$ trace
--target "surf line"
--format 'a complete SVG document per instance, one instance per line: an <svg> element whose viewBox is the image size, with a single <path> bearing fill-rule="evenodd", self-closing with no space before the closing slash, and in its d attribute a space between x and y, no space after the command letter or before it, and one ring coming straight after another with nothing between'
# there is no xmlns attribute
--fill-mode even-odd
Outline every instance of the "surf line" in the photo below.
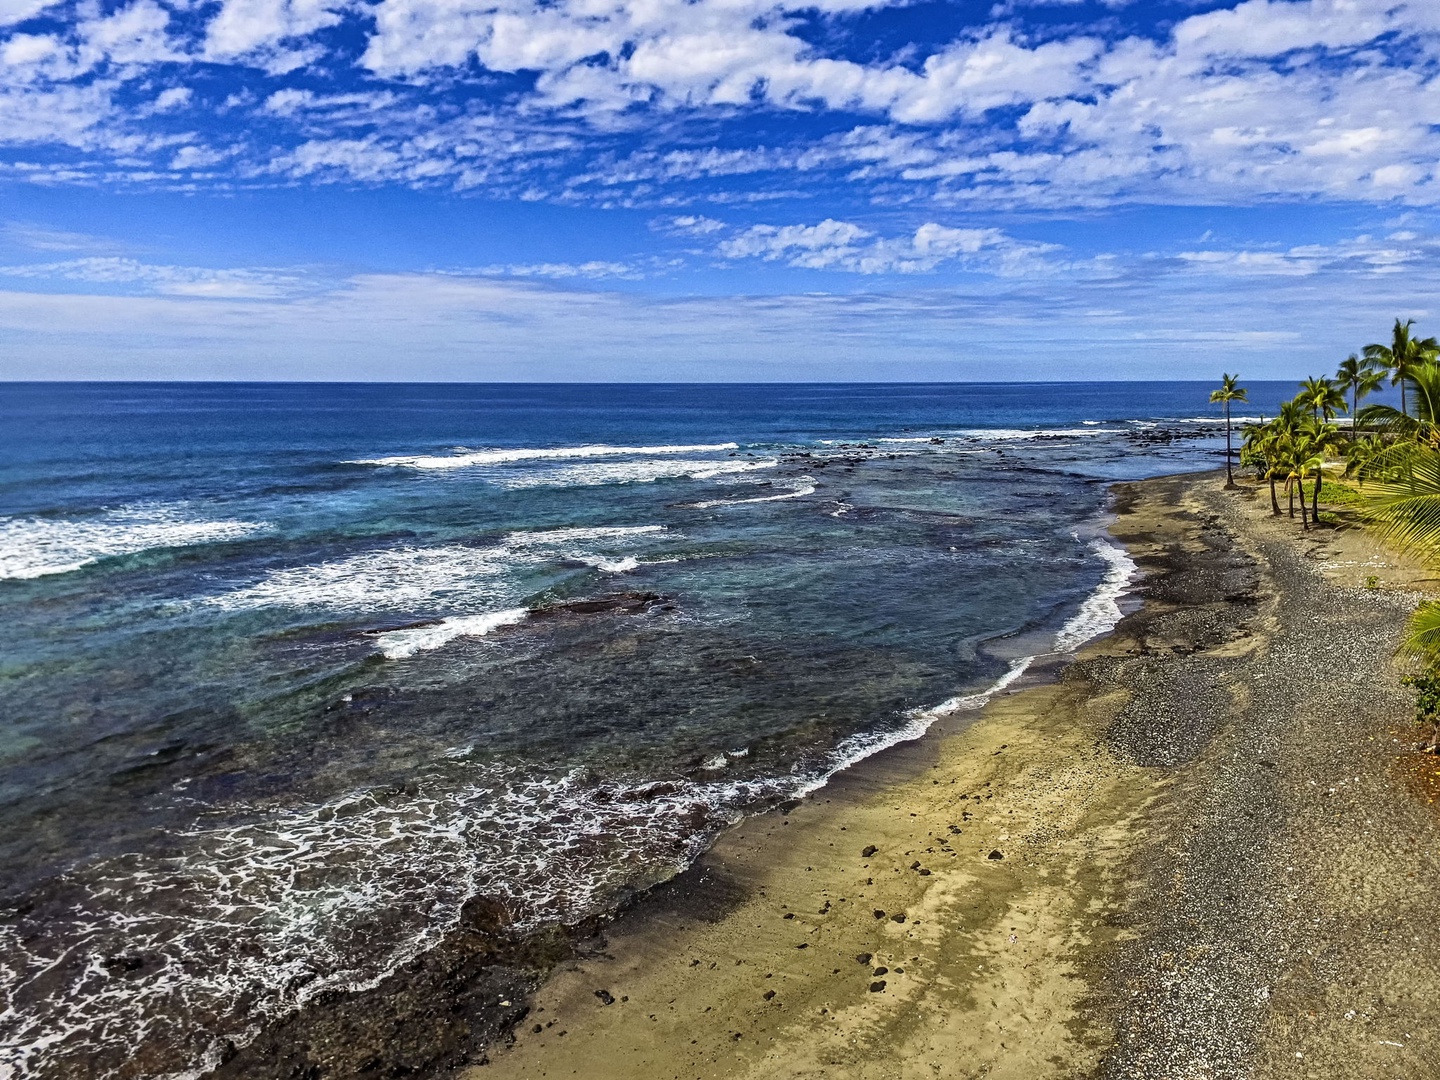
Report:
<svg viewBox="0 0 1440 1080"><path fill-rule="evenodd" d="M1123 548L1105 539L1097 538L1091 543L1091 550L1108 564L1106 575L1056 635L1053 650L1014 658L1004 673L984 689L950 698L934 706L912 709L904 714L904 724L889 732L851 735L837 746L826 771L802 783L793 797L802 798L824 787L834 775L886 749L921 738L939 720L957 713L977 711L1024 676L1036 660L1044 656L1072 654L1084 644L1112 631L1123 616L1119 604L1138 572L1138 567Z"/></svg>

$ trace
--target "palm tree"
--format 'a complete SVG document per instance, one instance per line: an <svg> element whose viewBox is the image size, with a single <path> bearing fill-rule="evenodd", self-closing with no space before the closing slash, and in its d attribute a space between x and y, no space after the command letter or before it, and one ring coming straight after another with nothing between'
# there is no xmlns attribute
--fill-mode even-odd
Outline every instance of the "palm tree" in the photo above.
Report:
<svg viewBox="0 0 1440 1080"><path fill-rule="evenodd" d="M1301 393L1296 397L1302 404L1310 409L1315 419L1331 420L1337 412L1347 411L1344 395L1328 377L1310 377L1300 383Z"/></svg>
<svg viewBox="0 0 1440 1080"><path fill-rule="evenodd" d="M1304 433L1305 446L1311 457L1317 462L1313 472L1314 481L1312 495L1312 519L1318 526L1318 506L1323 477L1324 459L1326 455L1339 453L1343 448L1338 427L1330 423L1312 423Z"/></svg>
<svg viewBox="0 0 1440 1080"><path fill-rule="evenodd" d="M1273 419L1270 423L1250 424L1243 429L1242 438L1241 461L1242 466L1250 464L1256 468L1257 478L1268 482L1273 516L1279 516L1281 512L1276 493L1276 482L1280 475L1276 452L1279 435L1276 423Z"/></svg>
<svg viewBox="0 0 1440 1080"><path fill-rule="evenodd" d="M1384 380L1384 373L1376 367L1371 359L1361 359L1353 353L1339 365L1335 380L1336 387L1342 394L1347 393L1351 394L1352 439L1357 435L1359 402L1379 387Z"/></svg>
<svg viewBox="0 0 1440 1080"><path fill-rule="evenodd" d="M1211 393L1209 399L1212 403L1223 402L1226 428L1226 437L1227 489L1236 488L1233 478L1233 456L1231 428L1231 402L1236 401L1248 401L1247 390L1238 386L1238 374L1222 374L1222 386Z"/></svg>
<svg viewBox="0 0 1440 1080"><path fill-rule="evenodd" d="M1431 563L1440 561L1440 449L1424 442L1401 442L1380 453L1366 468L1365 473L1373 479L1366 497L1366 515L1377 525L1381 536Z"/></svg>
<svg viewBox="0 0 1440 1080"><path fill-rule="evenodd" d="M1413 415L1387 405L1377 404L1366 406L1357 418L1383 435L1405 442L1422 442L1440 443L1440 366L1433 359L1412 366L1406 380L1412 392L1411 401L1417 409Z"/></svg>
<svg viewBox="0 0 1440 1080"><path fill-rule="evenodd" d="M1410 329L1415 320L1408 320L1403 323L1397 318L1392 329L1392 343L1388 346L1376 343L1365 346L1363 351L1366 358L1382 366L1389 372L1391 384L1399 384L1402 392L1402 414L1408 414L1406 384L1415 368L1433 360L1440 348L1435 338L1416 339L1411 336Z"/></svg>

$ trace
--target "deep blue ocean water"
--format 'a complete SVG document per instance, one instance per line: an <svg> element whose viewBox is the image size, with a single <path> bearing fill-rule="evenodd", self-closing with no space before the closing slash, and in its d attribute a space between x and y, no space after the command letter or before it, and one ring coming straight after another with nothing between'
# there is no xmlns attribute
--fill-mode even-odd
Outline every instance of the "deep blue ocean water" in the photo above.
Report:
<svg viewBox="0 0 1440 1080"><path fill-rule="evenodd" d="M1220 466L1217 412L1206 384L635 386L0 384L0 848L0 1077L199 1075L226 1039L237 1043L327 989L367 986L446 935L468 898L487 898L519 934L599 913L688 864L729 821L812 789L842 765L922 731L939 712L972 708L1035 653L1067 650L1112 625L1131 564L1102 537L1107 481ZM1289 384L1254 385L1244 414L1273 413Z"/></svg>

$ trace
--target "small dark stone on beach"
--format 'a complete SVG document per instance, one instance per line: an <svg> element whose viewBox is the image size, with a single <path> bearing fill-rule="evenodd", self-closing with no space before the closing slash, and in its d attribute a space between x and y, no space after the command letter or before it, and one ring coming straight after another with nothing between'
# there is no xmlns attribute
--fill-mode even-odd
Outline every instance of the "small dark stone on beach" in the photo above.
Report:
<svg viewBox="0 0 1440 1080"><path fill-rule="evenodd" d="M898 913L891 916L892 921L899 923L904 923L906 920L906 915L903 913Z"/></svg>
<svg viewBox="0 0 1440 1080"><path fill-rule="evenodd" d="M886 918L886 911L879 909L875 909L872 913L877 920Z"/></svg>
<svg viewBox="0 0 1440 1080"><path fill-rule="evenodd" d="M801 943L796 946L797 949L803 949L808 948L808 943Z"/></svg>
<svg viewBox="0 0 1440 1080"><path fill-rule="evenodd" d="M923 868L918 871L918 876L932 876L932 871L925 868Z"/></svg>
<svg viewBox="0 0 1440 1080"><path fill-rule="evenodd" d="M867 952L857 954L856 959L861 965L868 965L872 958L872 954Z"/></svg>
<svg viewBox="0 0 1440 1080"><path fill-rule="evenodd" d="M861 852L861 858L871 858L879 849L873 845L867 845Z"/></svg>
<svg viewBox="0 0 1440 1080"><path fill-rule="evenodd" d="M917 870L921 867L921 863L918 860L913 862L910 865L909 869L913 870Z"/></svg>
<svg viewBox="0 0 1440 1080"><path fill-rule="evenodd" d="M601 1001L602 1005L607 1006L614 1003L615 999L611 993L605 989L597 989L594 993L597 998Z"/></svg>
<svg viewBox="0 0 1440 1080"><path fill-rule="evenodd" d="M788 920L796 918L793 912L789 912L784 915L783 918Z"/></svg>
<svg viewBox="0 0 1440 1080"><path fill-rule="evenodd" d="M990 860L998 861L1004 859L1004 854L997 849L990 851L987 857Z"/></svg>
<svg viewBox="0 0 1440 1080"><path fill-rule="evenodd" d="M881 979L870 982L869 991L872 992L883 992L886 987L886 981Z"/></svg>
<svg viewBox="0 0 1440 1080"><path fill-rule="evenodd" d="M767 990L762 996L764 1000L768 1001L773 999L776 995L776 992L772 990Z"/></svg>
<svg viewBox="0 0 1440 1080"><path fill-rule="evenodd" d="M876 977L882 976L888 973L888 968L882 966L878 966L873 970L872 975Z"/></svg>
<svg viewBox="0 0 1440 1080"><path fill-rule="evenodd" d="M540 1033L544 1031L543 1026L539 1024L535 1024L532 1028L532 1033Z"/></svg>

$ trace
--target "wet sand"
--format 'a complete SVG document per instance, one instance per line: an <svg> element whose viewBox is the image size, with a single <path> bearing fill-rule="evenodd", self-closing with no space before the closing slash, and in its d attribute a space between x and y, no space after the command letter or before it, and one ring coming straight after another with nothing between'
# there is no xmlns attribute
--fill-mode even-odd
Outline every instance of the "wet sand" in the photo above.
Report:
<svg viewBox="0 0 1440 1080"><path fill-rule="evenodd" d="M1143 606L1051 679L997 697L977 716L947 719L925 738L862 764L790 810L753 819L727 834L696 867L636 905L538 990L510 1043L494 1046L466 1080L581 1076L592 1080L709 1077L1440 1077L1440 816L1434 803L1440 760L1422 754L1392 649L1424 575L1352 529L1301 534L1297 523L1269 518L1268 497L1223 492L1209 475L1120 486L1114 532L1141 566Z"/></svg>

